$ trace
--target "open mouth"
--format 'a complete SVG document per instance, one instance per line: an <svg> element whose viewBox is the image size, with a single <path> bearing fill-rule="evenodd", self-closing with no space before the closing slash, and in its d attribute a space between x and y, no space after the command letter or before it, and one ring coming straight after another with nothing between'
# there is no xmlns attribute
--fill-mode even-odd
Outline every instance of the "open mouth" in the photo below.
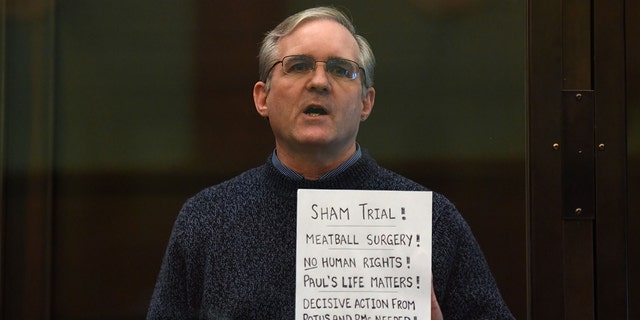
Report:
<svg viewBox="0 0 640 320"><path fill-rule="evenodd" d="M313 117L324 115L328 115L327 114L326 110L320 107L314 106L310 106L303 112L306 114Z"/></svg>

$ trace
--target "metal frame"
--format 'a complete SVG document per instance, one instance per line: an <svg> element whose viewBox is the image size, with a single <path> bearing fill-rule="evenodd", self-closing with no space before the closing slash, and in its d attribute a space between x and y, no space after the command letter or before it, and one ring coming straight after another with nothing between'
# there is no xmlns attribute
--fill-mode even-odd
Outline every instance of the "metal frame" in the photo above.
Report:
<svg viewBox="0 0 640 320"><path fill-rule="evenodd" d="M626 175L625 58L625 0L583 2L578 0L530 0L529 4L528 53L529 229L529 311L531 319L626 319L628 315L627 235L626 231L627 201Z"/></svg>

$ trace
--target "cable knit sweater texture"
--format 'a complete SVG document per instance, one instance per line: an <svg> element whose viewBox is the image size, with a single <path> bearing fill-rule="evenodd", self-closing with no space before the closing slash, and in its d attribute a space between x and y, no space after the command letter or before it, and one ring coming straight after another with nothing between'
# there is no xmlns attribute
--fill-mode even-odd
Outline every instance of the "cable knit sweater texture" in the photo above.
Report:
<svg viewBox="0 0 640 320"><path fill-rule="evenodd" d="M365 151L362 158L338 176L322 181L296 181L281 174L269 161L230 180L205 189L187 201L176 219L152 298L147 319L294 319L295 309L296 205L297 190L301 188L316 189L402 190L428 190L423 186L379 166ZM452 203L438 193L433 193L433 237L432 264L434 288L445 319L513 319L500 294L481 251L468 226Z"/></svg>

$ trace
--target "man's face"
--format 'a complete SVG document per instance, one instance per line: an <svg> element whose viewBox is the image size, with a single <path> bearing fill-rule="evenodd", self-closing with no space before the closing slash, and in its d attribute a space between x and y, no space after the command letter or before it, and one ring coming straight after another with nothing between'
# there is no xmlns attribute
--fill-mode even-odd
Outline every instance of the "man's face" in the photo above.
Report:
<svg viewBox="0 0 640 320"><path fill-rule="evenodd" d="M372 110L375 91L371 88L367 89L369 93L363 98L362 73L354 80L337 78L325 72L325 63L317 62L315 70L305 75L283 73L283 64L276 65L271 72L270 88L268 92L263 83L259 82L254 89L254 98L258 112L264 117L268 117L275 136L277 149L289 152L302 152L314 149L335 152L348 152L353 149L360 122L368 116ZM341 58L355 61L362 65L359 56L359 49L356 41L349 31L338 23L330 20L311 20L300 25L290 34L280 39L278 43L280 58L292 55L308 55L320 62L332 58Z"/></svg>

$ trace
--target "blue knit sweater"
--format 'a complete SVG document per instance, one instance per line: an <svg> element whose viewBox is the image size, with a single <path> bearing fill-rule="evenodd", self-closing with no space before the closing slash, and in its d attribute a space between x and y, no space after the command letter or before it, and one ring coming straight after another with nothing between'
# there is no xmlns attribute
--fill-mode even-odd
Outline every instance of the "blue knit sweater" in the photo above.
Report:
<svg viewBox="0 0 640 320"><path fill-rule="evenodd" d="M245 172L235 178L203 190L185 203L175 223L156 284L147 319L294 319L295 309L296 203L297 190L301 188L327 189L395 190L427 190L423 186L381 167L365 152L360 160L338 176L322 181L295 181L281 174L269 161L264 165ZM513 319L500 295L483 255L468 226L454 206L442 195L433 193L433 237L432 264L434 288L445 319Z"/></svg>

